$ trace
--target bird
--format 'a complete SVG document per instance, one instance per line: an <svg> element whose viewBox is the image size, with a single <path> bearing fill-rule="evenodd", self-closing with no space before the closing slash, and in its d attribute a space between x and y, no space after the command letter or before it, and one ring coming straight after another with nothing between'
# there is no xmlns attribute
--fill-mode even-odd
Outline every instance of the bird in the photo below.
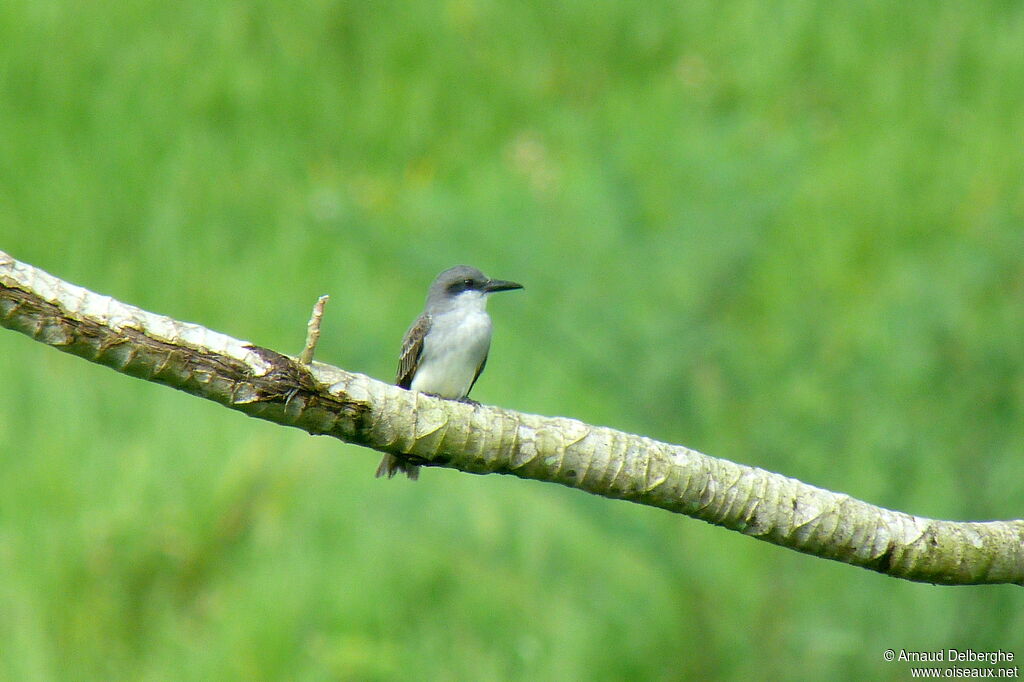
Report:
<svg viewBox="0 0 1024 682"><path fill-rule="evenodd" d="M429 288L424 311L410 326L403 339L396 381L396 386L443 398L478 404L467 397L486 365L492 334L492 321L485 309L489 295L496 292L522 289L523 285L511 281L491 279L474 267L459 265L445 270L436 277ZM417 479L420 467L399 456L386 453L376 472L376 477L392 477L400 471L413 480Z"/></svg>

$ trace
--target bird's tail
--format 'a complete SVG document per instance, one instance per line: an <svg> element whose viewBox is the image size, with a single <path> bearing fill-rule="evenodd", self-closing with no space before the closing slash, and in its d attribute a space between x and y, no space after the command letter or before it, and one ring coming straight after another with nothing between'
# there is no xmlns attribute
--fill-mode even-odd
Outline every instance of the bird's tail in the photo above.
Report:
<svg viewBox="0 0 1024 682"><path fill-rule="evenodd" d="M383 477L392 478L396 473L401 472L406 474L410 480L417 480L419 475L420 466L411 464L406 460L397 457L391 454L385 454L381 461L376 473L376 477Z"/></svg>

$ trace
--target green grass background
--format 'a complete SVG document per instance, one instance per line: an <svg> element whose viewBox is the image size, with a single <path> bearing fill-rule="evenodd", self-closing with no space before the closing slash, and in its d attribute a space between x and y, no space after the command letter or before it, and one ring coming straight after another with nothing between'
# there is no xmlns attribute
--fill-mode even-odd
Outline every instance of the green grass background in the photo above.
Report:
<svg viewBox="0 0 1024 682"><path fill-rule="evenodd" d="M254 0L95 2L8 0L0 4L0 248L76 284L286 352L299 352L314 297L330 292L320 359L391 381L401 338L435 273L464 262L528 287L491 301L496 332L491 361L474 394L478 400L529 412L570 416L676 442L914 514L951 519L1004 519L1024 516L1024 8L1015 2L581 2ZM774 547L679 516L533 482L431 470L417 483L373 480L378 454L250 419L162 387L135 381L0 330L0 678L16 680L329 680L906 679L908 665L881 661L884 648L1006 650L1024 657L1024 592L1013 586L947 588L907 583Z"/></svg>

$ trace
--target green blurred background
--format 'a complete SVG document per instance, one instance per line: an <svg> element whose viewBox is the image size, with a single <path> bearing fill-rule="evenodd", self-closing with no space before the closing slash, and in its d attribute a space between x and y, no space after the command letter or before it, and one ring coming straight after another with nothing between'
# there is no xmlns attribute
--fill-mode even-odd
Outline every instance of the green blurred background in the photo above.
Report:
<svg viewBox="0 0 1024 682"><path fill-rule="evenodd" d="M496 332L491 362L473 395L482 402L609 425L775 471L908 513L952 519L1020 518L1024 485L1024 10L1020 3L647 2L454 0L423 3L255 0L96 2L7 0L0 5L0 249L70 281L140 306L287 352L299 352L314 297L330 293L319 359L391 381L401 337L438 270L462 262L526 284L526 291L492 301ZM945 588L908 583L785 550L679 516L523 480L428 469L419 483L374 480L377 453L260 422L165 388L136 381L0 330L0 676L6 679L521 680L907 678L908 665L881 661L884 648L1024 651L1024 591L1012 586Z"/></svg>

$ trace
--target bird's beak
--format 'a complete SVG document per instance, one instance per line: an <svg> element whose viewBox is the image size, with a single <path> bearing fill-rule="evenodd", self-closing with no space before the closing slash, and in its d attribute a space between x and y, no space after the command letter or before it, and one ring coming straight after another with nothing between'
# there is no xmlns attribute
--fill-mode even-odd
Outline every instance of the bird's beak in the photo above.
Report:
<svg viewBox="0 0 1024 682"><path fill-rule="evenodd" d="M487 281L483 288L485 293L490 293L509 290L522 289L524 285L510 281L492 279Z"/></svg>

